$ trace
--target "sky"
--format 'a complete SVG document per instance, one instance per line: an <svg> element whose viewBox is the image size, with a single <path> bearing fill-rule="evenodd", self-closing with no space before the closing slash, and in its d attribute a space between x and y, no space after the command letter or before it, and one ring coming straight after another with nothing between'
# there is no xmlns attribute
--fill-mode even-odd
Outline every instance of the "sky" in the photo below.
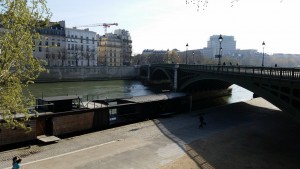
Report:
<svg viewBox="0 0 300 169"><path fill-rule="evenodd" d="M234 36L237 43L237 49L255 49L262 53L262 41L266 44L264 50L267 54L279 53L300 54L300 0L208 0L207 6L203 7L201 2L198 11L197 3L194 4L189 0L190 4L186 4L186 0L48 0L48 5L53 15L51 20L54 21L66 20L66 27L71 27L90 24L105 23L118 23L118 26L112 26L106 31L110 33L117 29L124 29L129 31L133 42L133 54L139 54L145 49L165 50L170 49L186 50L186 44L188 43L188 50L199 49L207 47L207 42L212 35L225 35ZM100 26L98 27L90 27L89 29L103 36L104 32L104 28Z"/></svg>

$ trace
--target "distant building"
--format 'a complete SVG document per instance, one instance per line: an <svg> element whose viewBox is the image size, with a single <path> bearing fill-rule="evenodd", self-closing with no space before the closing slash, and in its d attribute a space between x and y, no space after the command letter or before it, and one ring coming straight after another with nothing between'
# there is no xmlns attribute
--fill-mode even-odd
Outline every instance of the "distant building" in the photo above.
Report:
<svg viewBox="0 0 300 169"><path fill-rule="evenodd" d="M245 57L256 56L260 56L261 54L262 53L258 53L258 51L254 49L247 49L243 50L237 49L233 55L235 57Z"/></svg>
<svg viewBox="0 0 300 169"><path fill-rule="evenodd" d="M35 57L38 59L47 61L46 62L47 66L64 66L65 54L63 54L63 52L66 46L65 37L65 24L64 20L59 22L52 22L49 27L37 30L41 36L40 35L40 40L36 39L34 40L33 55Z"/></svg>
<svg viewBox="0 0 300 169"><path fill-rule="evenodd" d="M114 31L114 35L115 33L118 37L118 38L122 40L121 43L122 48L121 50L121 54L120 54L123 59L123 65L128 65L126 66L130 65L131 58L132 54L132 42L131 37L129 33L130 32L123 29L118 29Z"/></svg>
<svg viewBox="0 0 300 169"><path fill-rule="evenodd" d="M114 34L110 33L106 33L106 34L100 37L99 50L98 63L99 65L114 66L122 66L123 64L123 59L121 58L122 44L122 40L118 38L118 36Z"/></svg>
<svg viewBox="0 0 300 169"><path fill-rule="evenodd" d="M142 55L151 55L152 54L163 55L167 54L167 50L159 50L149 49L145 49L144 51L143 49Z"/></svg>
<svg viewBox="0 0 300 169"><path fill-rule="evenodd" d="M130 65L130 63L132 52L132 43L130 35L128 31L122 29L118 29L117 31L116 29L114 34L110 33L106 33L106 34L100 37L99 50L99 55L98 62L100 65L115 66L119 66Z"/></svg>
<svg viewBox="0 0 300 169"><path fill-rule="evenodd" d="M230 56L235 52L236 48L236 41L234 40L234 36L230 36L222 35L223 39L222 44L221 42L222 48L222 54L225 55ZM214 36L210 36L210 38L208 42L207 43L207 49L210 49L213 57L219 54L220 45L219 38L220 35L212 35Z"/></svg>
<svg viewBox="0 0 300 169"><path fill-rule="evenodd" d="M89 29L80 30L82 29L72 28L66 28L66 47L67 53L66 57L67 65L70 66L97 66L97 36L96 32L90 31L89 32Z"/></svg>
<svg viewBox="0 0 300 169"><path fill-rule="evenodd" d="M35 46L33 50L33 56L39 59L45 60L47 62L47 66L97 66L97 34L87 29L82 30L74 28L65 28L65 21L58 22L52 22L49 27L37 30L41 36L40 42L37 38L33 41Z"/></svg>

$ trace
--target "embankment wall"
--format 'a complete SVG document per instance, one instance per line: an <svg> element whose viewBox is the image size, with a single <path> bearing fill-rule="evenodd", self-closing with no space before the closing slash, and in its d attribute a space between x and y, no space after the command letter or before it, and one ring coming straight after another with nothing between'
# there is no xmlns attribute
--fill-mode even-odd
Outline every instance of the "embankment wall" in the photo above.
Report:
<svg viewBox="0 0 300 169"><path fill-rule="evenodd" d="M108 66L100 66L98 67L55 67L47 68L49 72L43 72L40 76L36 81L37 82L53 82L74 81L80 81L101 80L107 80L128 79L134 79L138 78L139 74L139 67L129 66L114 67Z"/></svg>

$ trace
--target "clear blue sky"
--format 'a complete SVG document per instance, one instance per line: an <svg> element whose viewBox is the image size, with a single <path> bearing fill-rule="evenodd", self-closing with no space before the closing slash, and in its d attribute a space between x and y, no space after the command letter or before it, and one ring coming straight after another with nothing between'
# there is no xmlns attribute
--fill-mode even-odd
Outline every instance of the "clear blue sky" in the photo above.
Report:
<svg viewBox="0 0 300 169"><path fill-rule="evenodd" d="M205 8L200 7L200 11L197 11L197 6L192 4L186 5L186 0L48 0L48 6L53 14L52 21L66 20L66 27L71 27L79 25L102 23L118 23L120 26L112 26L107 30L112 33L114 29L125 29L130 32L133 42L133 50L134 54L141 53L143 49L149 49L164 50L176 48L185 52L185 44L189 43L189 49L199 49L207 46L207 41L211 35L220 34L234 36L237 43L237 48L242 49L255 49L262 51L262 42L266 41L265 52L270 54L275 53L289 53L300 54L300 0L240 0L232 5L231 0L208 0L208 6ZM89 29L102 35L105 30L101 27L95 27Z"/></svg>

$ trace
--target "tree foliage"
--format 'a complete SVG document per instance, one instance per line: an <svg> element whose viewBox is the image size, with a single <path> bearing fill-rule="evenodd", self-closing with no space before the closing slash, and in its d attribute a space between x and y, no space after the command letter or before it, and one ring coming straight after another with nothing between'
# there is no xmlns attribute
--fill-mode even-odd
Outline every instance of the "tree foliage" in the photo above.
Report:
<svg viewBox="0 0 300 169"><path fill-rule="evenodd" d="M36 30L47 25L51 14L46 6L46 0L0 0L0 47L1 51L0 58L0 115L9 127L17 126L25 128L24 124L29 118L29 108L34 105L34 98L27 89L28 84L32 83L38 77L41 72L45 70L41 62L33 57L33 48L34 44L33 39L39 39L39 35ZM19 121L15 119L16 113L22 117Z"/></svg>

